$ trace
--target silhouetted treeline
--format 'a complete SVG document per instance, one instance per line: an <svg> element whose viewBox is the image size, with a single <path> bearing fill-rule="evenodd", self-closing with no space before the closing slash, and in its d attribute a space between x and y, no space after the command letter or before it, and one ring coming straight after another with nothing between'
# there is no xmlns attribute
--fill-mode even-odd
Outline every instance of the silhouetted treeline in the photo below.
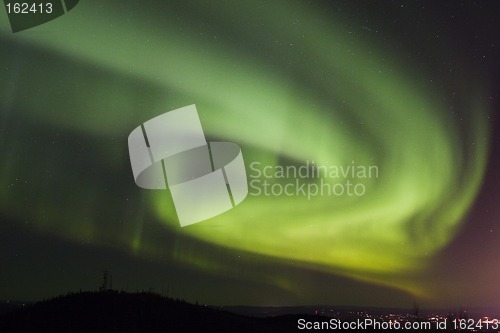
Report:
<svg viewBox="0 0 500 333"><path fill-rule="evenodd" d="M305 332L298 329L298 319L303 319L309 322L327 322L333 318L314 315L283 315L274 317L262 318L251 317L235 314L205 306L190 304L182 300L167 298L151 292L130 293L107 290L108 291L71 293L23 307L0 316L0 332L12 333L139 333L194 332L198 333L211 332L223 333L254 332ZM364 330L364 332L377 332L372 330ZM431 330L425 330L430 333L435 332ZM336 330L326 330L331 332ZM312 330L316 332L321 330Z"/></svg>
<svg viewBox="0 0 500 333"><path fill-rule="evenodd" d="M8 313L0 317L0 332L16 333L20 332L33 333L45 332L58 333L94 333L163 332L290 332L277 327L270 327L262 320L229 313L208 307L190 304L182 300L169 299L153 293L131 293L112 291L103 292L86 292L64 295L49 300L45 300Z"/></svg>

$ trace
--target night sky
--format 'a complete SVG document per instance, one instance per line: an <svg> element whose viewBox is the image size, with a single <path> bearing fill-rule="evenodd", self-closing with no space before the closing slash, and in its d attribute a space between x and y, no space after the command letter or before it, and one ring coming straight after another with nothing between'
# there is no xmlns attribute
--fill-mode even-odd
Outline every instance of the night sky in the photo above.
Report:
<svg viewBox="0 0 500 333"><path fill-rule="evenodd" d="M500 306L500 206L497 201L500 188L500 121L498 116L500 83L500 3L496 1L149 1L113 1L86 0L58 19L28 30L12 34L4 9L0 12L0 299L35 300L71 291L98 289L103 270L112 271L114 288L131 291L151 290L207 304L289 305L317 304L410 307L416 302L424 307ZM169 192L140 189L133 180L126 139L133 129L157 115L195 103L208 140L230 141L240 145L250 181L253 162L262 166L301 166L313 160L317 165L374 165L379 177L360 179L367 191L361 196L278 196L250 195L239 205L218 217L181 229ZM285 184L287 179L272 179L273 184Z"/></svg>

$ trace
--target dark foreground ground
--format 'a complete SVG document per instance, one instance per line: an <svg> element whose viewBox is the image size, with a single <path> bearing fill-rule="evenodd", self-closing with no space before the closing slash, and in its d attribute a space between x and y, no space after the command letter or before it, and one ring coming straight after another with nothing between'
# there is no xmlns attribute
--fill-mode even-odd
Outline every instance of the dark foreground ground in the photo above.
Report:
<svg viewBox="0 0 500 333"><path fill-rule="evenodd" d="M244 316L220 310L205 306L190 304L180 300L175 300L150 293L129 293L113 291L105 292L86 292L62 296L49 300L17 308L0 315L0 332L10 333L29 332L38 333L42 332L53 333L107 333L118 332L122 333L135 332L153 333L178 332L232 332L281 332L328 331L333 332L339 330L298 329L299 318L309 322L327 322L332 318L310 315L285 315L263 318ZM364 329L363 332L375 332L377 331ZM430 329L425 332L435 332Z"/></svg>
<svg viewBox="0 0 500 333"><path fill-rule="evenodd" d="M277 318L255 318L234 314L204 306L195 305L149 293L131 293L108 291L106 292L87 292L62 296L50 300L28 305L0 315L0 332L12 333L21 332L36 332L93 333L101 332L105 333L118 332L122 333L135 332L272 332L290 332L294 330L297 324L297 320L288 316Z"/></svg>

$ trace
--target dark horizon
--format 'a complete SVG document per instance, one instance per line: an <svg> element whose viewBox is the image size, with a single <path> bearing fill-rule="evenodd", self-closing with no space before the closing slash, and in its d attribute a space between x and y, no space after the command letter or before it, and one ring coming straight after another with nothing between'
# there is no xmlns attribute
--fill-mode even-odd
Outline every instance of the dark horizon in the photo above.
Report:
<svg viewBox="0 0 500 333"><path fill-rule="evenodd" d="M266 317L275 315L290 314L313 314L309 311L325 308L345 311L352 310L360 310L371 312L388 312L397 313L414 314L417 309L421 315L458 313L464 311L468 313L471 317L478 318L488 317L493 318L500 318L500 307L476 306L468 307L460 305L437 308L430 308L422 307L415 301L407 306L395 307L386 307L340 304L302 304L280 305L255 305L233 304L206 304L202 303L197 300L188 300L179 295L174 295L170 294L169 290L160 291L153 288L149 288L142 290L123 290L111 288L102 290L102 285L98 288L86 290L81 289L77 289L70 291L36 300L4 299L0 299L0 315L6 312L1 309L2 305L10 304L13 309L48 301L59 298L74 295L85 294L113 293L134 295L139 294L146 294L172 300L176 300L193 304L219 309L233 313L251 316L252 317ZM266 311L273 310L271 315Z"/></svg>
<svg viewBox="0 0 500 333"><path fill-rule="evenodd" d="M182 299L162 296L153 292L141 292L131 293L109 289L98 291L69 293L36 303L11 306L8 310L0 301L0 329L6 329L10 332L43 332L47 331L98 332L152 332L168 330L187 332L220 332L224 331L255 332L285 332L300 331L314 325L324 325L329 329L335 329L336 325L361 325L362 329L371 332L384 332L384 325L390 323L396 327L396 331L418 331L416 327L425 327L428 332L456 332L456 325L467 324L473 321L477 332L492 332L498 330L498 317L478 315L464 308L446 312L421 310L416 303L413 310L350 307L312 306L279 308L231 307L211 306L189 303Z"/></svg>
<svg viewBox="0 0 500 333"><path fill-rule="evenodd" d="M81 295L100 295L111 294L134 295L148 295L159 298L198 306L203 306L252 317L270 317L287 314L312 314L323 315L320 313L314 313L320 310L335 310L341 313L352 311L359 311L371 313L382 313L405 314L415 315L415 312L422 316L426 316L436 314L444 315L461 313L465 312L470 316L474 318L482 318L486 317L495 318L500 318L500 307L466 307L460 306L445 308L421 308L418 303L414 303L407 307L375 307L357 306L325 304L307 305L285 305L281 306L277 305L260 306L256 305L234 305L212 304L204 304L197 301L190 301L178 296L170 295L155 291L151 288L148 290L141 290L129 291L113 289L99 290L87 290L69 291L61 294L35 301L17 300L6 300L0 299L0 315L10 312L11 310L2 311L1 306L8 304L12 305L13 310L46 302L58 299Z"/></svg>

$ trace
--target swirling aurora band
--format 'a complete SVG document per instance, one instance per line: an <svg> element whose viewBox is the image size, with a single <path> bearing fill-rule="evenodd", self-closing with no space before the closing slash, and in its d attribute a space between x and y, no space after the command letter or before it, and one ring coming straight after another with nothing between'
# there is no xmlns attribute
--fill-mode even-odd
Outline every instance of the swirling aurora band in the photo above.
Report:
<svg viewBox="0 0 500 333"><path fill-rule="evenodd" d="M123 149L126 141L104 142L116 136L125 137L130 130L146 119L174 108L196 103L206 134L241 144L247 166L254 161L273 166L289 161L300 163L313 160L322 165L377 165L380 176L366 182L367 193L361 197L318 197L308 201L301 197L249 197L241 205L227 213L189 228L179 229L174 209L164 193L141 191L126 180L113 185L120 191L137 192L143 197L134 204L115 203L105 209L92 198L105 180L84 176L89 181L74 189L60 180L37 187L40 191L49 192L46 198L30 197L36 209L27 212L19 205L22 189L2 193L1 205L4 212L20 218L32 218L39 227L71 239L113 244L153 258L171 248L143 237L140 231L146 215L154 215L170 232L187 234L193 239L226 249L240 250L294 263L307 267L402 289L422 296L426 293L409 274L423 270L430 258L453 238L464 216L474 200L483 176L488 148L487 105L480 103L481 90L477 84L440 81L455 87L459 94L460 108L453 113L449 111L452 103L444 97L447 93L424 72L418 75L391 51L377 45L377 39L367 40L346 33L339 22L324 17L319 10L297 3L270 2L262 8L247 4L191 2L191 6L158 4L147 7L138 2L126 1L118 5L88 1L63 17L36 29L52 29L50 34L9 35L8 27L2 27L2 38L13 45L26 44L58 52L69 62L62 65L69 73L32 66L31 79L14 71L12 80L18 88L1 87L11 95L3 97L3 110L15 104L23 119L100 141L105 168L128 168L128 159ZM169 255L180 261L214 272L230 264L198 252L182 253L183 244ZM1 167L2 186L11 181L14 170L26 162L16 154L27 149L19 143L3 149L11 158ZM97 221L104 210L108 219L117 211L122 211L119 219L129 220L124 228L104 237L99 235L108 228ZM14 53L3 60L21 67L38 60ZM71 69L70 59L76 59L92 68L94 75ZM68 165L46 161L45 167L66 175ZM49 193L56 188L64 193L73 193L73 199L67 201ZM102 75L96 67L117 73L115 79ZM53 87L41 88L42 78L48 82L63 82ZM120 75L134 78L135 84L123 83ZM99 201L114 200L107 194L100 194ZM255 278L263 278L257 273L248 273ZM43 149L50 152L49 142Z"/></svg>

